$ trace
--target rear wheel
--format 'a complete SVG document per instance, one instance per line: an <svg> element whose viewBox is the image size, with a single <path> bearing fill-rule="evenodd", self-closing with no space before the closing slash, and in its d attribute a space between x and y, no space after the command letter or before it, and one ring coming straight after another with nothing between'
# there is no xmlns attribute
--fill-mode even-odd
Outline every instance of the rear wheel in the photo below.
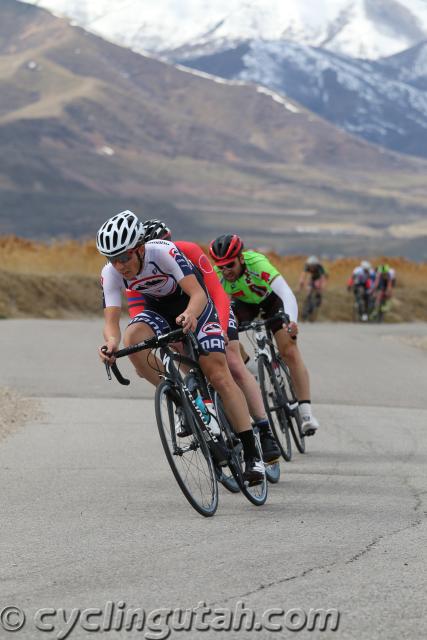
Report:
<svg viewBox="0 0 427 640"><path fill-rule="evenodd" d="M218 394L215 392L214 397L217 414L221 427L223 437L227 447L230 451L229 468L236 482L244 496L253 504L257 506L263 505L267 499L268 489L266 474L261 483L254 485L248 485L243 478L244 466L243 446L240 440L233 430L225 413L222 401ZM256 444L258 453L258 457L262 460L262 452L258 436L256 434Z"/></svg>
<svg viewBox="0 0 427 640"><path fill-rule="evenodd" d="M278 460L277 462L276 462L272 464L266 464L266 475L267 479L271 484L275 484L279 482L281 473L280 464Z"/></svg>
<svg viewBox="0 0 427 640"><path fill-rule="evenodd" d="M289 422L285 409L285 398L279 385L279 381L274 373L272 365L265 356L260 356L258 360L258 368L259 382L262 394L265 409L273 432L283 457L286 461L290 461L292 456Z"/></svg>
<svg viewBox="0 0 427 640"><path fill-rule="evenodd" d="M181 397L178 390L172 388L168 381L164 381L156 388L155 401L156 419L162 444L170 466L177 482L188 501L197 512L206 517L214 515L218 505L218 490L216 474L208 446L200 429L185 398ZM185 420L187 427L191 434L182 438L178 435L176 425L181 420Z"/></svg>
<svg viewBox="0 0 427 640"><path fill-rule="evenodd" d="M217 479L229 492L234 493L240 493L240 488L231 471L228 467L217 467L216 469L217 475Z"/></svg>

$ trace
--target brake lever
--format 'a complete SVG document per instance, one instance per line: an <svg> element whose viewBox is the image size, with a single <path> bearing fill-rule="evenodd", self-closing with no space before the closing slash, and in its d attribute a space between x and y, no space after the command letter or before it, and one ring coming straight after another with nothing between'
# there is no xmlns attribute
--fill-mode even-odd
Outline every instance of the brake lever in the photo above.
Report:
<svg viewBox="0 0 427 640"><path fill-rule="evenodd" d="M112 380L110 364L106 361L104 361L104 363L108 379L110 381ZM101 350L104 354L108 354L106 345L105 344L102 348L101 346Z"/></svg>

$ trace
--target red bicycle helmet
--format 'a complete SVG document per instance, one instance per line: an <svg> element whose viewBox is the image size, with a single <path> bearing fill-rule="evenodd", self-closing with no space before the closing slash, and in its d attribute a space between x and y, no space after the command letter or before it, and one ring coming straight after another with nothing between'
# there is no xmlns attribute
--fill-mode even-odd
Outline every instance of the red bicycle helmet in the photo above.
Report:
<svg viewBox="0 0 427 640"><path fill-rule="evenodd" d="M209 252L216 264L221 265L226 264L238 256L243 250L244 246L241 239L238 235L224 234L212 241L209 248Z"/></svg>

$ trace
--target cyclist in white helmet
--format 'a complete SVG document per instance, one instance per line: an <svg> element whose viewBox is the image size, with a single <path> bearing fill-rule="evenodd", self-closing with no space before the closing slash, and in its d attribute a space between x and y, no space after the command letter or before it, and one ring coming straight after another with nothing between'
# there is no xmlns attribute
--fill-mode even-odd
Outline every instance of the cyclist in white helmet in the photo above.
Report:
<svg viewBox="0 0 427 640"><path fill-rule="evenodd" d="M323 293L326 287L327 281L327 273L321 262L317 256L311 255L306 261L299 280L299 291L308 290L308 295L303 305L302 314L302 320L313 320L317 315L318 310L321 305Z"/></svg>
<svg viewBox="0 0 427 640"><path fill-rule="evenodd" d="M359 319L363 322L367 322L369 318L369 315L372 310L372 302L371 291L375 277L375 273L373 274L372 264L366 260L362 260L360 264L354 268L352 273L347 283L347 290L353 292Z"/></svg>
<svg viewBox="0 0 427 640"><path fill-rule="evenodd" d="M228 416L243 445L245 461L245 479L252 483L262 482L265 474L263 461L259 458L249 412L245 401L228 368L226 360L224 338L216 310L208 294L200 273L175 245L167 240L154 240L144 243L144 227L132 211L123 211L105 222L98 231L96 244L99 252L109 260L102 272L102 282L104 298L104 337L107 354L99 347L99 354L102 361L115 362L111 354L119 348L121 337L120 325L121 303L121 292L126 288L143 294L145 299L145 309L134 317L125 331L123 341L126 347L157 335L161 335L181 326L185 332L192 331L209 355L199 357L201 368L208 379L221 396ZM158 385L161 380L157 371L149 365L150 351L142 351L129 356L137 372L154 385Z"/></svg>

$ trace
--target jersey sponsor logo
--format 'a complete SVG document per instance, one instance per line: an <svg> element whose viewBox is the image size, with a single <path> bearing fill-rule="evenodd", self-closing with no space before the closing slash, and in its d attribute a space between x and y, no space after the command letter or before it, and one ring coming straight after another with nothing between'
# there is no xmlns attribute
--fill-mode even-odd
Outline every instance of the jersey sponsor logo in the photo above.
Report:
<svg viewBox="0 0 427 640"><path fill-rule="evenodd" d="M265 287L261 285L256 285L251 283L249 286L250 290L256 295L261 296L259 297L264 297L268 291L269 290Z"/></svg>
<svg viewBox="0 0 427 640"><path fill-rule="evenodd" d="M218 338L209 337L211 338L206 338L200 341L200 343L204 349L210 352L213 351L224 351L225 345L223 337L222 336Z"/></svg>
<svg viewBox="0 0 427 640"><path fill-rule="evenodd" d="M170 293L175 290L176 286L175 280L167 274L154 273L129 284L129 289L132 291L139 291L146 292L151 294L160 293L164 290L166 286Z"/></svg>
<svg viewBox="0 0 427 640"><path fill-rule="evenodd" d="M271 276L270 275L268 272L263 271L261 274L261 279L268 283L270 279Z"/></svg>
<svg viewBox="0 0 427 640"><path fill-rule="evenodd" d="M204 254L200 256L199 261L199 266L202 271L207 274L209 274L213 272L213 268L206 256Z"/></svg>
<svg viewBox="0 0 427 640"><path fill-rule="evenodd" d="M220 325L219 322L218 322L211 321L204 324L201 330L201 332L205 333L207 335L218 335L222 334L222 330Z"/></svg>

